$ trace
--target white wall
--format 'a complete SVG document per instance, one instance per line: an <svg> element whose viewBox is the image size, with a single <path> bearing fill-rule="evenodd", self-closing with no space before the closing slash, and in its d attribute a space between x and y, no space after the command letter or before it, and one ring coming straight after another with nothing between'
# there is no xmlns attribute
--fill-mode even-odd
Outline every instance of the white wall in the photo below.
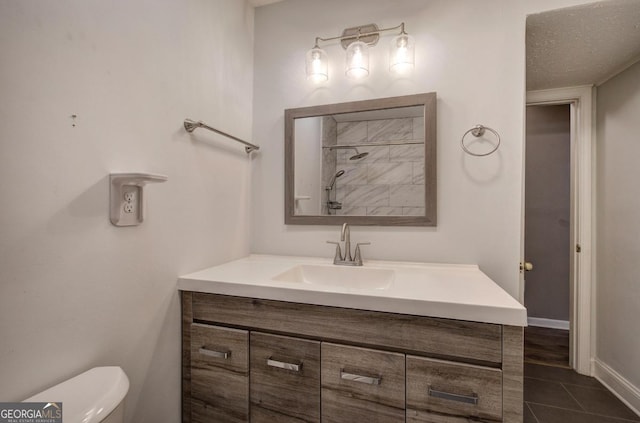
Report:
<svg viewBox="0 0 640 423"><path fill-rule="evenodd" d="M120 1L80 0L0 1L0 190L0 401L19 400L96 365L121 365L131 380L126 413L128 422L176 422L180 420L180 309L176 288L177 276L248 254L250 160L240 145L201 129L190 137L181 126L185 117L200 119L242 138L252 138L253 10L240 0L142 0ZM115 228L108 218L109 171L148 171L168 174L168 183L147 186L147 220L139 227ZM71 114L78 115L73 128Z"/></svg>
<svg viewBox="0 0 640 423"><path fill-rule="evenodd" d="M640 307L640 286L637 265L640 254L640 226L638 222L640 203L638 192L640 145L640 62L599 87L597 91L597 302L596 310L597 322L597 345L596 352L598 360L624 377L635 387L634 407L640 411L640 368L638 360L640 356L640 337L636 324Z"/></svg>
<svg viewBox="0 0 640 423"><path fill-rule="evenodd" d="M438 226L434 228L361 227L352 229L353 240L373 242L364 253L364 258L464 263L476 263L512 295L518 299L522 194L522 156L525 91L525 20L527 14L585 2L564 0L529 1L411 0L390 2L386 0L324 0L287 0L256 10L254 99L254 139L265 146L254 167L252 182L252 252L326 256L333 254L324 241L338 239L338 226L284 226L283 110L287 108L436 91L438 96ZM416 68L411 77L397 80L388 73L387 53L390 37L385 36L371 52L371 74L361 83L350 82L343 74L344 50L337 44L322 45L330 56L330 80L324 85L316 86L304 78L304 56L316 37L334 37L346 28L371 21L388 28L405 21L407 31L416 38ZM496 154L483 158L468 157L460 148L460 137L477 122L496 129L502 137L502 145Z"/></svg>

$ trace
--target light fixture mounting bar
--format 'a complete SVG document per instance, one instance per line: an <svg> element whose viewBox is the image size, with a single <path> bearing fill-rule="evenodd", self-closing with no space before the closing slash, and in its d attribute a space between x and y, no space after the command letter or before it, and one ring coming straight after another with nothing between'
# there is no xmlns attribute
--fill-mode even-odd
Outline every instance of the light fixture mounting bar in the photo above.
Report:
<svg viewBox="0 0 640 423"><path fill-rule="evenodd" d="M325 42L337 40L340 40L341 44L344 49L347 49L350 44L358 40L370 45L375 45L378 41L381 32L400 30L399 34L406 34L405 29L405 24L403 21L400 25L388 28L380 28L375 24L368 24L355 27L347 28L343 31L342 35L328 38L316 37L315 42L316 48L320 42Z"/></svg>
<svg viewBox="0 0 640 423"><path fill-rule="evenodd" d="M364 26L348 28L344 29L341 38L340 42L344 50L346 50L350 44L356 41L360 41L365 43L370 46L376 45L380 37L379 32L379 27L375 24L362 25Z"/></svg>

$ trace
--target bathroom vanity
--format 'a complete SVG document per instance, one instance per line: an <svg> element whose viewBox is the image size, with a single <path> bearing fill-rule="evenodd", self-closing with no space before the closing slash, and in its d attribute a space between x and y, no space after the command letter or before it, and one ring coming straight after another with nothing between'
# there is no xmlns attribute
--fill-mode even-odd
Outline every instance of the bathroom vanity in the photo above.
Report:
<svg viewBox="0 0 640 423"><path fill-rule="evenodd" d="M475 266L418 264L367 261L363 268L334 267L329 259L272 256L252 256L182 277L177 287L182 291L183 369L183 422L370 422L453 423L473 421L494 422L522 422L522 393L523 327L526 323L526 310Z"/></svg>

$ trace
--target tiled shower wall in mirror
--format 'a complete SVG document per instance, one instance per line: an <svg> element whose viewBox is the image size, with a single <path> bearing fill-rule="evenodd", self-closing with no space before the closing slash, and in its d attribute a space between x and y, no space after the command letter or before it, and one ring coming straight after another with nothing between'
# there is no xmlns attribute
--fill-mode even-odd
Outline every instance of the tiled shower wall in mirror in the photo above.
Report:
<svg viewBox="0 0 640 423"><path fill-rule="evenodd" d="M332 210L330 214L345 215L424 215L424 118L419 117L346 122L336 122L333 117L324 117L323 122L323 167L322 172L323 186L327 186L331 178L342 170L342 175L336 178L334 191L330 193L331 199L342 204L342 209ZM363 158L350 160L357 153L352 149L328 149L335 146L353 146L361 153L370 153ZM328 213L324 201L323 214Z"/></svg>

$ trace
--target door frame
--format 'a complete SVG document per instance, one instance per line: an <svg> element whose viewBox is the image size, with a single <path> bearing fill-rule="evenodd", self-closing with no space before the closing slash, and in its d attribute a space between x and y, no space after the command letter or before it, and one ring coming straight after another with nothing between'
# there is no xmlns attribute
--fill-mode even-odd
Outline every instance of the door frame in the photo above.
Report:
<svg viewBox="0 0 640 423"><path fill-rule="evenodd" d="M594 126L595 94L593 86L580 86L566 88L532 91L526 93L526 106L567 104L571 104L571 239L570 282L571 286L570 329L570 364L577 372L587 375L593 375L595 344L595 257L595 134ZM522 234L524 240L524 202L523 204ZM524 289L521 295L524 304ZM523 157L527 153L523 149Z"/></svg>

